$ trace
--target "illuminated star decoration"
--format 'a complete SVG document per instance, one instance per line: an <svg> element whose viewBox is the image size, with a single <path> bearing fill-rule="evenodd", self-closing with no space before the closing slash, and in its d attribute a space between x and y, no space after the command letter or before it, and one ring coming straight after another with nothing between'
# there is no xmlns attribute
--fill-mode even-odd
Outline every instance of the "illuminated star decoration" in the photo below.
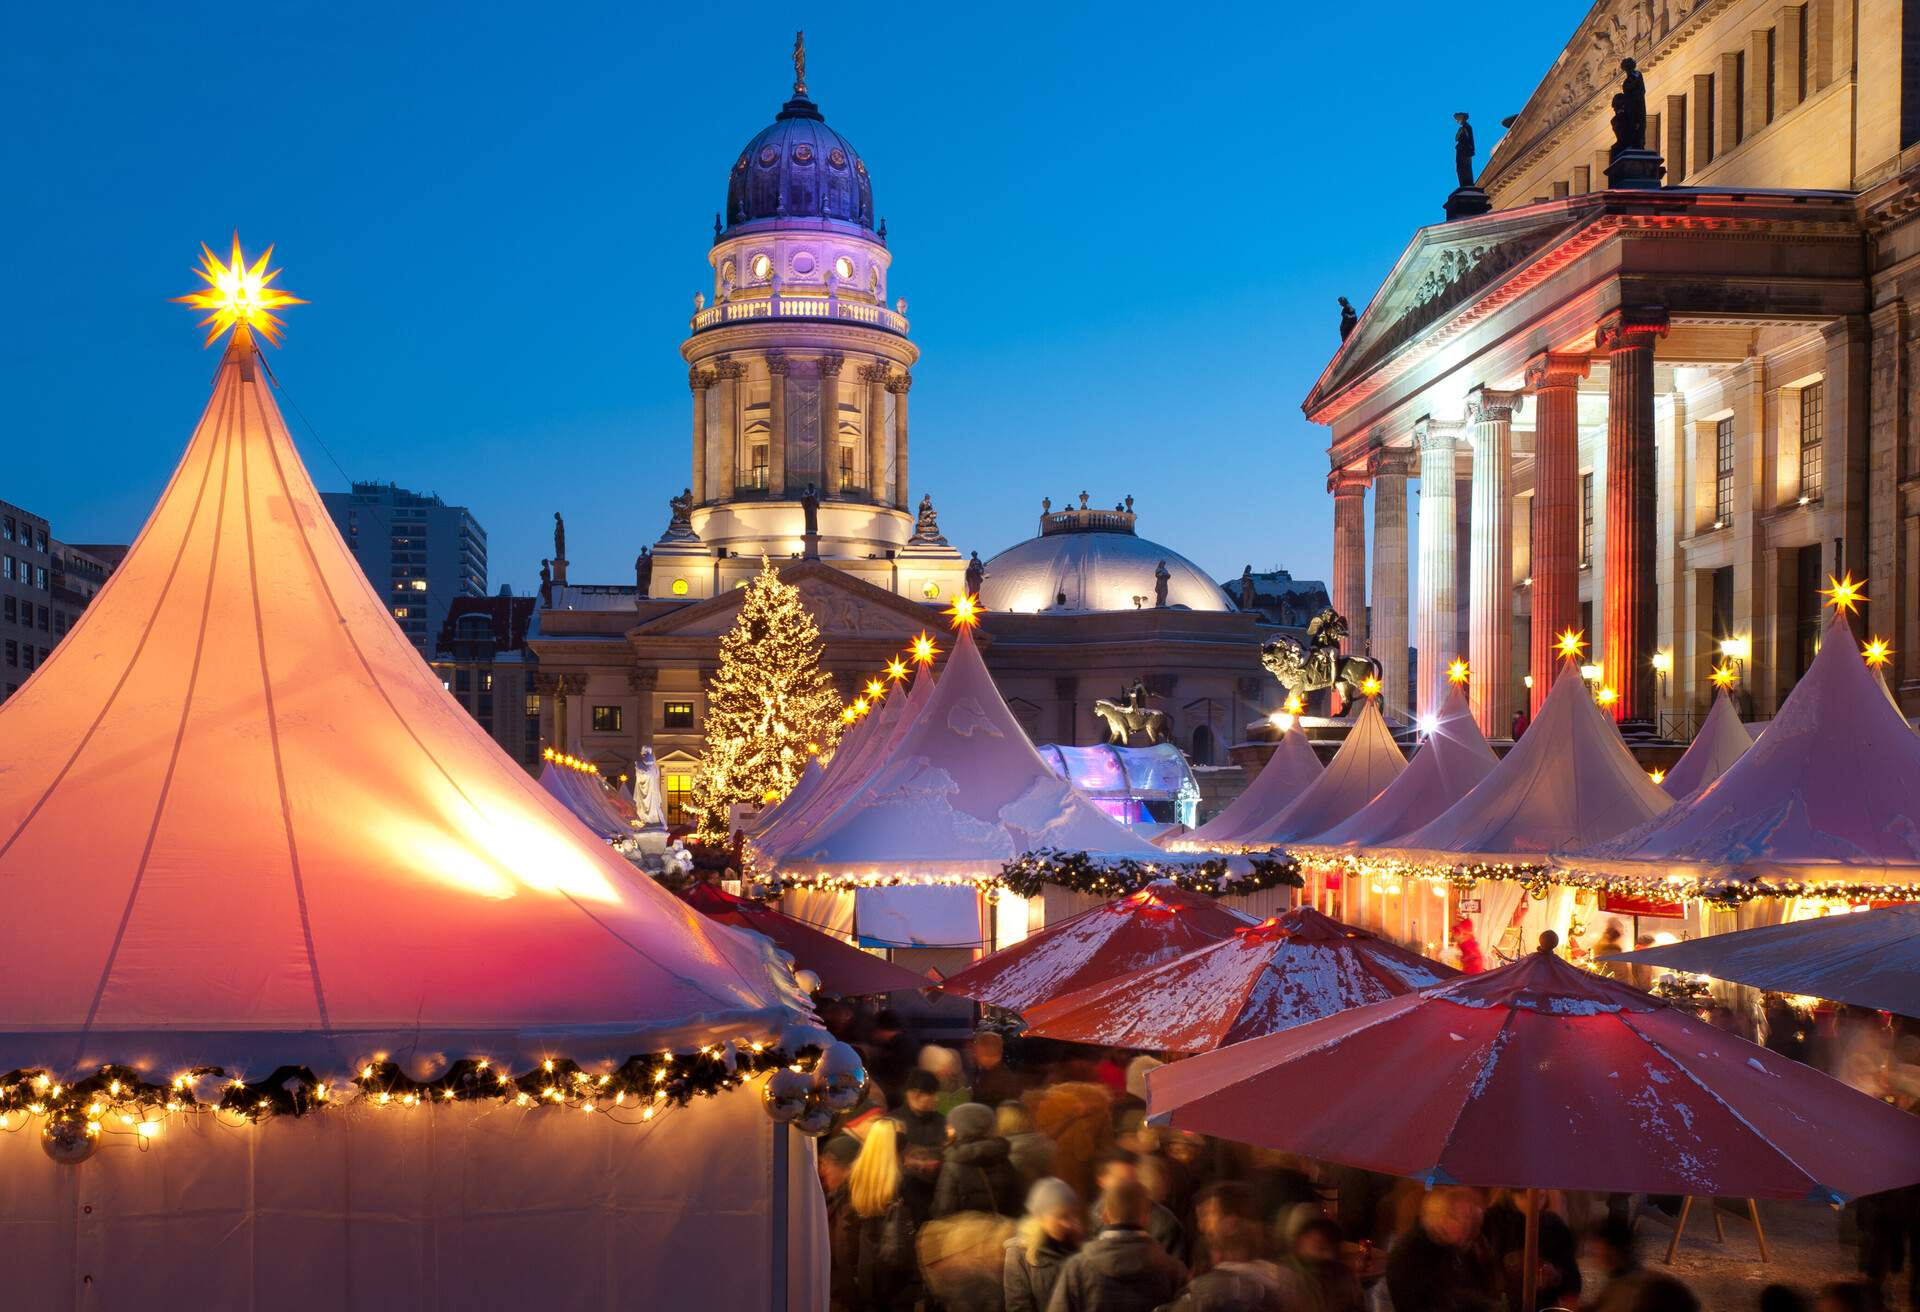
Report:
<svg viewBox="0 0 1920 1312"><path fill-rule="evenodd" d="M1468 664L1462 659L1456 658L1449 664L1447 672L1449 683L1455 685L1463 685L1468 682L1469 672Z"/></svg>
<svg viewBox="0 0 1920 1312"><path fill-rule="evenodd" d="M281 270L266 268L274 250L271 246L250 266L245 263L236 231L233 238L231 262L225 265L203 244L203 260L195 272L207 285L205 289L172 299L178 303L210 312L200 325L209 327L208 348L227 330L241 326L257 332L270 343L278 347L283 321L270 311L307 302L271 285Z"/></svg>
<svg viewBox="0 0 1920 1312"><path fill-rule="evenodd" d="M1861 602L1871 600L1864 593L1865 579L1857 582L1852 579L1849 571L1839 578L1829 577L1829 587L1818 592L1826 603L1841 613L1853 613Z"/></svg>
<svg viewBox="0 0 1920 1312"><path fill-rule="evenodd" d="M1595 702L1602 707L1611 707L1618 699L1618 694L1612 687L1602 686L1595 692Z"/></svg>
<svg viewBox="0 0 1920 1312"><path fill-rule="evenodd" d="M950 617L953 628L957 630L969 629L977 626L982 608L976 597L966 594L956 594L945 614Z"/></svg>
<svg viewBox="0 0 1920 1312"><path fill-rule="evenodd" d="M906 679L909 673L907 665L897 657L889 662L885 671L888 678L896 682Z"/></svg>
<svg viewBox="0 0 1920 1312"><path fill-rule="evenodd" d="M940 650L928 634L923 631L912 641L912 660L923 666L930 665L938 655Z"/></svg>
<svg viewBox="0 0 1920 1312"><path fill-rule="evenodd" d="M1661 784L1666 776L1666 771L1656 768L1649 771L1649 780L1656 785Z"/></svg>
<svg viewBox="0 0 1920 1312"><path fill-rule="evenodd" d="M1556 640L1556 654L1562 658L1578 658L1583 652L1586 644L1583 634L1576 630L1570 628L1559 634Z"/></svg>
<svg viewBox="0 0 1920 1312"><path fill-rule="evenodd" d="M1360 688L1362 694L1371 698L1379 695L1382 686L1381 681L1377 676L1370 674L1363 679Z"/></svg>
<svg viewBox="0 0 1920 1312"><path fill-rule="evenodd" d="M1715 688L1723 690L1731 689L1737 681L1737 669L1729 662L1724 662L1712 669L1711 682Z"/></svg>
<svg viewBox="0 0 1920 1312"><path fill-rule="evenodd" d="M1303 698L1297 693L1289 693L1284 703L1283 709L1287 714L1296 716L1302 713L1304 706Z"/></svg>
<svg viewBox="0 0 1920 1312"><path fill-rule="evenodd" d="M852 706L848 706L842 709L842 718L845 723L852 723L858 719L858 714Z"/></svg>
<svg viewBox="0 0 1920 1312"><path fill-rule="evenodd" d="M1890 664L1892 649L1887 641L1878 637L1874 637L1862 646L1862 654L1868 666L1872 668L1880 668Z"/></svg>
<svg viewBox="0 0 1920 1312"><path fill-rule="evenodd" d="M863 696L855 700L852 708L856 716L862 717L868 714L870 710L869 704Z"/></svg>
<svg viewBox="0 0 1920 1312"><path fill-rule="evenodd" d="M868 682L865 689L866 695L870 702L876 702L884 698L886 691L884 684L877 678Z"/></svg>

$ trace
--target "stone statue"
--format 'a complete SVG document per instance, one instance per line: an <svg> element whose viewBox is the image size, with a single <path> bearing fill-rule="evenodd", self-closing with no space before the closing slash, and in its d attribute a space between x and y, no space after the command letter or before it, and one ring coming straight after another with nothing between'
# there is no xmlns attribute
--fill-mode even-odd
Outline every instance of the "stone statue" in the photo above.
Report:
<svg viewBox="0 0 1920 1312"><path fill-rule="evenodd" d="M1456 112L1453 116L1458 126L1455 137L1455 165L1459 188L1470 189L1475 185L1473 165L1475 150L1474 134L1469 122L1468 112Z"/></svg>
<svg viewBox="0 0 1920 1312"><path fill-rule="evenodd" d="M1079 509L1084 510L1088 509L1088 504L1089 494L1083 490L1079 495Z"/></svg>
<svg viewBox="0 0 1920 1312"><path fill-rule="evenodd" d="M550 561L544 558L540 561L540 569L539 573L540 583L539 591L543 606L550 603L552 582Z"/></svg>
<svg viewBox="0 0 1920 1312"><path fill-rule="evenodd" d="M1042 504L1043 514L1047 514L1051 512L1051 498L1043 496L1043 500Z"/></svg>
<svg viewBox="0 0 1920 1312"><path fill-rule="evenodd" d="M554 542L555 546L554 561L566 561L566 533L564 520L560 512L556 511L554 515Z"/></svg>
<svg viewBox="0 0 1920 1312"><path fill-rule="evenodd" d="M1263 666L1291 693L1304 695L1325 688L1336 688L1345 702L1353 701L1369 676L1378 680L1384 667L1370 656L1341 656L1340 644L1348 635L1347 620L1330 606L1319 612L1307 625L1308 646L1305 650L1297 640L1284 635L1262 645L1260 654Z"/></svg>
<svg viewBox="0 0 1920 1312"><path fill-rule="evenodd" d="M653 558L649 548L643 547L635 560L636 596L642 598L649 597L653 565Z"/></svg>
<svg viewBox="0 0 1920 1312"><path fill-rule="evenodd" d="M806 54L803 31L797 31L792 56L795 73L794 92L795 97L804 97L808 94L805 79L806 71Z"/></svg>
<svg viewBox="0 0 1920 1312"><path fill-rule="evenodd" d="M1239 582L1239 605L1242 610L1251 611L1255 606L1256 595L1254 579L1250 564L1244 567Z"/></svg>
<svg viewBox="0 0 1920 1312"><path fill-rule="evenodd" d="M669 499L670 513L669 525L658 541L662 542L682 542L698 540L690 521L693 498L690 489L685 489L681 494Z"/></svg>
<svg viewBox="0 0 1920 1312"><path fill-rule="evenodd" d="M1167 608L1170 579L1170 573L1165 559L1161 559L1157 564L1154 576L1155 580L1155 607L1162 609Z"/></svg>
<svg viewBox="0 0 1920 1312"><path fill-rule="evenodd" d="M984 567L976 551L970 553L970 557L965 573L965 585L968 595L977 597L980 593L984 580Z"/></svg>
<svg viewBox="0 0 1920 1312"><path fill-rule="evenodd" d="M1111 744L1125 746L1134 732L1144 732L1150 745L1171 740L1171 721L1165 712L1147 707L1145 702L1148 695L1143 682L1137 679L1123 691L1121 701L1096 700L1093 707L1096 717L1106 722Z"/></svg>
<svg viewBox="0 0 1920 1312"><path fill-rule="evenodd" d="M1613 115L1611 122L1615 139L1610 154L1617 155L1624 150L1644 150L1646 146L1647 112L1646 107L1646 93L1643 75L1638 71L1636 61L1630 57L1621 59L1620 67L1624 75L1620 90L1612 100Z"/></svg>
<svg viewBox="0 0 1920 1312"><path fill-rule="evenodd" d="M1134 499L1129 493L1124 499L1125 509L1127 513L1132 513L1134 508Z"/></svg>
<svg viewBox="0 0 1920 1312"><path fill-rule="evenodd" d="M1339 324L1339 335L1342 343L1348 338L1357 324L1358 315L1346 297L1342 296L1337 298L1341 309Z"/></svg>
<svg viewBox="0 0 1920 1312"><path fill-rule="evenodd" d="M910 545L946 545L946 540L940 531L934 506L929 494L924 494L918 507L915 528L909 540Z"/></svg>
<svg viewBox="0 0 1920 1312"><path fill-rule="evenodd" d="M633 796L636 814L635 827L642 830L663 830L665 826L660 770L651 747L643 749L639 760L635 763L633 781Z"/></svg>
<svg viewBox="0 0 1920 1312"><path fill-rule="evenodd" d="M818 559L818 544L820 496L816 485L810 481L799 498L803 513L803 556L807 559Z"/></svg>

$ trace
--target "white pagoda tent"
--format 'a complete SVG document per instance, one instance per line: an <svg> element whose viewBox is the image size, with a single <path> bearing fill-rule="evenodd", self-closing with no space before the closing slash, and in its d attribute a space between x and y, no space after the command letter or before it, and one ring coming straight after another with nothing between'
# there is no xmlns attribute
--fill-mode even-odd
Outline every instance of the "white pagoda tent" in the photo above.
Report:
<svg viewBox="0 0 1920 1312"><path fill-rule="evenodd" d="M713 923L642 877L504 754L432 676L344 546L289 437L243 314L187 451L126 558L53 655L0 709L0 1072L0 1179L9 1302L21 1308L382 1306L436 1308L550 1304L558 1271L577 1305L768 1307L783 1278L795 1308L825 1306L825 1222L810 1149L770 1120L743 1073L690 1102L599 1099L634 1064L682 1053L660 1087L719 1071L811 1016L767 940ZM429 1100L405 1082L447 1079ZM492 1097L491 1080L532 1093Z"/></svg>
<svg viewBox="0 0 1920 1312"><path fill-rule="evenodd" d="M1835 612L1815 658L1758 741L1715 781L1658 819L1568 853L1559 864L1569 869L1628 874L1704 886L1729 885L1736 891L1816 895L1824 888L1833 896L1856 900L1905 896L1920 880L1920 740L1893 703L1880 676L1869 668L1843 614ZM1784 919L1786 897L1772 900Z"/></svg>
<svg viewBox="0 0 1920 1312"><path fill-rule="evenodd" d="M538 780L541 787L564 806L587 828L606 841L615 842L633 836L633 826L618 815L611 805L598 778L590 772L550 757L544 761Z"/></svg>
<svg viewBox="0 0 1920 1312"><path fill-rule="evenodd" d="M1441 815L1480 783L1499 761L1471 714L1464 685L1453 684L1425 739L1403 772L1372 800L1340 824L1302 840L1303 848L1351 849L1391 843Z"/></svg>
<svg viewBox="0 0 1920 1312"><path fill-rule="evenodd" d="M1241 836L1265 819L1285 810L1320 777L1324 769L1303 731L1296 726L1284 732L1278 745L1250 786L1205 824L1192 831L1170 837L1165 844L1186 843L1198 848L1238 845Z"/></svg>
<svg viewBox="0 0 1920 1312"><path fill-rule="evenodd" d="M1716 697L1707 719L1688 749L1662 779L1660 785L1675 800L1685 800L1715 780L1736 762L1756 741L1740 720L1729 695L1722 691Z"/></svg>
<svg viewBox="0 0 1920 1312"><path fill-rule="evenodd" d="M1256 817L1228 840L1206 840L1200 832L1174 840L1168 847L1178 851L1220 849L1244 851L1283 846L1334 827L1359 811L1396 779L1407 765L1379 710L1376 698L1368 697L1336 754L1317 778L1291 802L1274 813Z"/></svg>

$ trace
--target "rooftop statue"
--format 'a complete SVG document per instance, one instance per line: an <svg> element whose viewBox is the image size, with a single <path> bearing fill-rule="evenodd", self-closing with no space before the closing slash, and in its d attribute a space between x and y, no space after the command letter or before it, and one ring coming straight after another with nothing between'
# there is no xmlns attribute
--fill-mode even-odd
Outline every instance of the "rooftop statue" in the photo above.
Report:
<svg viewBox="0 0 1920 1312"><path fill-rule="evenodd" d="M1612 100L1613 115L1611 122L1615 138L1611 153L1616 154L1624 150L1642 150L1646 148L1647 113L1645 83L1634 58L1621 59L1620 67L1624 75L1620 90Z"/></svg>
<svg viewBox="0 0 1920 1312"><path fill-rule="evenodd" d="M1261 663L1292 694L1305 695L1328 687L1338 690L1344 703L1355 700L1369 676L1377 681L1384 670L1380 662L1368 656L1342 656L1339 645L1350 635L1347 620L1329 606L1313 617L1307 625L1308 646L1304 650L1298 640L1283 635L1261 646Z"/></svg>
<svg viewBox="0 0 1920 1312"><path fill-rule="evenodd" d="M1147 707L1145 702L1148 695L1143 682L1137 679L1123 693L1119 702L1099 698L1093 705L1094 715L1106 723L1111 744L1125 746L1135 732L1145 733L1149 745L1171 740L1171 721L1165 712Z"/></svg>
<svg viewBox="0 0 1920 1312"><path fill-rule="evenodd" d="M1475 152L1474 134L1469 122L1469 114L1463 111L1453 115L1458 126L1455 136L1455 165L1459 188L1468 189L1475 187L1473 164Z"/></svg>
<svg viewBox="0 0 1920 1312"><path fill-rule="evenodd" d="M917 513L915 528L909 540L911 545L946 545L946 541L939 528L937 517L930 495L923 495Z"/></svg>
<svg viewBox="0 0 1920 1312"><path fill-rule="evenodd" d="M1345 296L1337 297L1341 310L1339 324L1339 331L1340 339L1343 343L1350 335L1357 324L1358 315Z"/></svg>
<svg viewBox="0 0 1920 1312"><path fill-rule="evenodd" d="M669 499L670 513L669 525L659 540L665 542L698 541L690 521L693 498L690 489L685 489L681 494Z"/></svg>

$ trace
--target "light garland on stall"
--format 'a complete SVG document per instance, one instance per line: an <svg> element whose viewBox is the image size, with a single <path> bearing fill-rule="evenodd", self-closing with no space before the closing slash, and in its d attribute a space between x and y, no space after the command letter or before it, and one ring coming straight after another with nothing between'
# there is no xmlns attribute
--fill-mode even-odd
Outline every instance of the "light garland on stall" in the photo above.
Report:
<svg viewBox="0 0 1920 1312"><path fill-rule="evenodd" d="M591 762L565 753L559 752L550 747L542 749L542 759L558 766L599 777L602 773L599 767Z"/></svg>
<svg viewBox="0 0 1920 1312"><path fill-rule="evenodd" d="M1022 855L1002 867L1000 882L1012 893L1031 898L1049 885L1097 896L1109 897L1130 894L1155 881L1169 881L1186 891L1217 896L1241 896L1281 886L1303 887L1300 863L1288 854L1272 853L1244 858L1249 869L1236 873L1227 857L1217 857L1195 863L1142 861L1131 858L1102 858L1083 851L1070 852L1042 849Z"/></svg>

